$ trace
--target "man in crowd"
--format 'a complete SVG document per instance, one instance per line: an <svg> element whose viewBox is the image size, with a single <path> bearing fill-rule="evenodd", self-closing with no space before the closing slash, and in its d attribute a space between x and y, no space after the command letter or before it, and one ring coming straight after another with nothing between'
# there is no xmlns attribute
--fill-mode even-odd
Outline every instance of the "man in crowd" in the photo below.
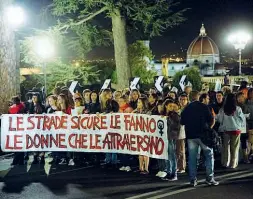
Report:
<svg viewBox="0 0 253 199"><path fill-rule="evenodd" d="M211 106L213 109L216 115L217 114L218 114L220 109L222 108L224 100L223 93L222 91L218 91L217 93L216 91L216 100Z"/></svg>
<svg viewBox="0 0 253 199"><path fill-rule="evenodd" d="M201 137L203 136L205 127L207 124L211 126L213 121L213 117L207 105L203 104L204 103L199 102L199 93L196 91L192 91L192 102L185 108L181 114L181 124L185 126L185 131L188 145L189 161L189 166L190 184L195 187L198 184L197 179L197 158L199 146L201 148L205 156L206 160L206 183L209 185L218 185L219 183L215 181L214 176L214 158L213 149L203 144Z"/></svg>

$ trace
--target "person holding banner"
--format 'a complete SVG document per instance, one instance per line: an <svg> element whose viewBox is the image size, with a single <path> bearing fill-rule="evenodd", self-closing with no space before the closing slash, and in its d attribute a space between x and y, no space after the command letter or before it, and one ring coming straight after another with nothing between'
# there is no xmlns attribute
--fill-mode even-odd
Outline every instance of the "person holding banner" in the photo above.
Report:
<svg viewBox="0 0 253 199"><path fill-rule="evenodd" d="M125 96L121 96L119 99L119 112L122 113L129 113L133 112L133 110L127 102L127 98ZM120 155L121 157L121 161L122 165L119 170L121 171L125 171L127 172L131 171L131 167L129 161L131 156L127 154L122 154Z"/></svg>
<svg viewBox="0 0 253 199"><path fill-rule="evenodd" d="M167 176L166 167L166 163L164 159L159 159L157 160L158 164L158 170L159 170L157 174L155 175L158 177L163 178ZM163 100L158 100L156 105L157 107L157 114L155 115L159 115L163 116L164 115L163 112L164 114L163 105Z"/></svg>
<svg viewBox="0 0 253 199"><path fill-rule="evenodd" d="M66 114L70 115L71 113L71 108L72 108L68 103L68 101L66 95L62 94L60 94L57 99L57 103L59 110Z"/></svg>
<svg viewBox="0 0 253 199"><path fill-rule="evenodd" d="M9 108L8 113L11 114L23 114L25 110L25 108L23 104L21 102L20 98L18 96L14 96L13 98L12 96L12 101L13 105ZM23 165L24 163L24 152L15 152L14 158L12 164L10 165L14 165L13 166L18 164L19 165Z"/></svg>
<svg viewBox="0 0 253 199"><path fill-rule="evenodd" d="M57 99L57 103L59 110L62 113L66 114L71 115L71 107L68 103L67 96L64 94L60 94ZM62 152L62 157L59 163L60 165L65 164L67 164L67 154L66 152Z"/></svg>
<svg viewBox="0 0 253 199"><path fill-rule="evenodd" d="M145 175L149 174L149 164L150 158L148 156L140 155L139 156L139 168L138 172L141 172L139 173ZM147 114L148 110L148 99L144 97L140 97L138 100L137 107L133 112L133 113L142 114Z"/></svg>
<svg viewBox="0 0 253 199"><path fill-rule="evenodd" d="M174 101L169 99L165 101L164 106L164 110L165 114L167 117L167 132L169 141L168 144L168 159L166 162L166 166L167 176L165 179L170 181L174 181L178 180L177 175L177 167L176 148L176 140L178 139L180 128L180 117L178 113L179 109L179 105Z"/></svg>
<svg viewBox="0 0 253 199"><path fill-rule="evenodd" d="M45 108L42 104L42 102L39 96L39 94L34 93L32 97L32 103L30 105L29 110L29 114L40 114L45 113Z"/></svg>
<svg viewBox="0 0 253 199"><path fill-rule="evenodd" d="M57 96L53 95L49 96L47 100L48 100L48 103L49 105L46 110L46 113L56 113L54 112L58 111L57 102Z"/></svg>
<svg viewBox="0 0 253 199"><path fill-rule="evenodd" d="M85 113L92 114L97 114L101 112L101 105L100 105L98 93L94 91L92 91L90 95L90 100L89 109L87 109L86 108Z"/></svg>
<svg viewBox="0 0 253 199"><path fill-rule="evenodd" d="M140 92L138 92L140 91L136 89L132 89L130 93L130 97L128 98L130 98L129 103L131 107L135 110L137 107L138 100L141 96Z"/></svg>
<svg viewBox="0 0 253 199"><path fill-rule="evenodd" d="M113 97L112 92L110 89L104 89L103 93L105 102L105 109L103 111L106 113L115 113L119 112L119 106L117 102L113 99L111 98ZM106 163L105 167L107 168L112 166L113 168L117 169L117 154L115 153L106 153L106 157L105 161Z"/></svg>
<svg viewBox="0 0 253 199"><path fill-rule="evenodd" d="M114 92L113 95L114 100L119 103L119 100L122 95L122 92L118 90Z"/></svg>
<svg viewBox="0 0 253 199"><path fill-rule="evenodd" d="M89 110L90 101L91 99L90 100L91 90L87 89L86 88L83 92L84 105L85 109L85 110Z"/></svg>
<svg viewBox="0 0 253 199"><path fill-rule="evenodd" d="M177 159L178 173L185 173L186 165L186 157L185 144L185 140L186 136L185 133L185 129L184 125L181 125L180 130L179 136L177 141L176 142L176 147ZM180 108L180 114L188 104L188 96L184 93L182 94L181 94L179 98Z"/></svg>

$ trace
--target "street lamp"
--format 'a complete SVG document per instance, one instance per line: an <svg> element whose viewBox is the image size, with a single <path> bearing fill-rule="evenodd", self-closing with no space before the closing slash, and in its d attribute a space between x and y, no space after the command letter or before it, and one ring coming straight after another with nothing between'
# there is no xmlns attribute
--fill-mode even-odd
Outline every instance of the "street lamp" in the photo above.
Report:
<svg viewBox="0 0 253 199"><path fill-rule="evenodd" d="M241 55L242 49L243 51L246 45L250 39L251 38L250 35L244 32L238 32L235 34L230 35L228 39L229 39L229 40L234 46L236 50L239 50L239 77L241 74Z"/></svg>
<svg viewBox="0 0 253 199"><path fill-rule="evenodd" d="M44 82L44 90L45 96L47 91L47 85L46 87L47 82L46 71L46 63L49 59L53 57L55 53L54 42L48 37L37 37L34 42L34 50L36 53L41 59L43 63Z"/></svg>
<svg viewBox="0 0 253 199"><path fill-rule="evenodd" d="M25 22L26 18L24 10L21 7L17 6L13 6L15 5L11 6L10 6L5 9L5 15L6 19L11 26L15 28L19 27L20 26Z"/></svg>

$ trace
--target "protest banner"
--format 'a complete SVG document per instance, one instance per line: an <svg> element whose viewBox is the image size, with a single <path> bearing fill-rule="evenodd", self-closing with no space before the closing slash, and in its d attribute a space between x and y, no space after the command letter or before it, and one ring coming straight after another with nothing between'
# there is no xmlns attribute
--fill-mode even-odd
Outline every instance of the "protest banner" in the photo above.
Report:
<svg viewBox="0 0 253 199"><path fill-rule="evenodd" d="M76 116L66 115L45 114L41 115L24 115L20 114L12 115L2 115L1 138L1 148L4 152L39 151L62 151L85 152L101 152L118 153L138 155L145 155L153 158L168 159L167 148L168 150L167 127L166 119L159 116L154 116L138 114L118 114L97 115L80 115Z"/></svg>

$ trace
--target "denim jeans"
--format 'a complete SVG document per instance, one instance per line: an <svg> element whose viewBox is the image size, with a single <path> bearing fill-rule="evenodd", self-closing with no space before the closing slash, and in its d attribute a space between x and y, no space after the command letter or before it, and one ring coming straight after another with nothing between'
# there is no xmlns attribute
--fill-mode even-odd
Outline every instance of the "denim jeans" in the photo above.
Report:
<svg viewBox="0 0 253 199"><path fill-rule="evenodd" d="M189 139L187 140L188 144L189 163L189 172L190 180L195 180L197 175L197 159L199 147L201 148L204 154L205 158L206 174L206 178L209 180L213 179L214 175L214 158L213 149L208 147L202 143L203 142L199 139Z"/></svg>
<svg viewBox="0 0 253 199"><path fill-rule="evenodd" d="M166 169L166 161L163 159L159 159L157 160L158 162L158 170L161 171L165 171Z"/></svg>
<svg viewBox="0 0 253 199"><path fill-rule="evenodd" d="M169 140L168 143L168 160L166 162L166 172L171 175L173 176L177 176L177 166L176 149L176 140Z"/></svg>
<svg viewBox="0 0 253 199"><path fill-rule="evenodd" d="M106 159L105 160L106 164L117 164L117 154L115 153L106 153Z"/></svg>

